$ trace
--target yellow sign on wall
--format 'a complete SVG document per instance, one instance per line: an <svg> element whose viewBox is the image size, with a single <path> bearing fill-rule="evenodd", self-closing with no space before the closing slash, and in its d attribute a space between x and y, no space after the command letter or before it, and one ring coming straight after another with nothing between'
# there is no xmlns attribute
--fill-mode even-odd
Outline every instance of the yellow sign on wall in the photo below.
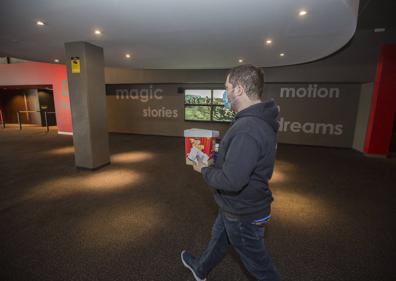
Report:
<svg viewBox="0 0 396 281"><path fill-rule="evenodd" d="M71 57L71 67L72 73L80 73L80 61L79 57Z"/></svg>

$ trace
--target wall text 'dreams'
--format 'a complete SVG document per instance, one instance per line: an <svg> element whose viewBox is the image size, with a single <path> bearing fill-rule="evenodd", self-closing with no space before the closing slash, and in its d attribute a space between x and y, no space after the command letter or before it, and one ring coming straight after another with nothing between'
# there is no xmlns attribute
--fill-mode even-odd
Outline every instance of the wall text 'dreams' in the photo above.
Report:
<svg viewBox="0 0 396 281"><path fill-rule="evenodd" d="M333 88L320 87L319 88L317 84L309 84L308 87L282 87L280 90L280 98L339 98L340 96L340 88L335 87Z"/></svg>
<svg viewBox="0 0 396 281"><path fill-rule="evenodd" d="M297 133L301 133L319 135L334 135L338 136L343 134L343 125L341 124L322 123L308 122L302 122L304 123L299 122L287 121L282 117L279 121L279 131L284 133L288 132Z"/></svg>
<svg viewBox="0 0 396 281"><path fill-rule="evenodd" d="M123 88L125 89L117 89L116 92L116 99L122 99L139 100L142 102L147 102L150 100L154 99L159 100L163 99L163 95L162 97L161 94L163 91L161 88L153 89L152 85L150 85L149 88L135 89Z"/></svg>

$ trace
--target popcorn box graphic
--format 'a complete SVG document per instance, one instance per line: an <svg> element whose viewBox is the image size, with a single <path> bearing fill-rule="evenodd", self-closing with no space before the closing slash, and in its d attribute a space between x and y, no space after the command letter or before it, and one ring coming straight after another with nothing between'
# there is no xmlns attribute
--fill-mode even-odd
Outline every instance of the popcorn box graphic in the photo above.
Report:
<svg viewBox="0 0 396 281"><path fill-rule="evenodd" d="M184 131L185 143L185 156L187 165L194 165L199 159L207 166L213 164L213 157L215 148L216 138L220 136L218 131L193 128Z"/></svg>

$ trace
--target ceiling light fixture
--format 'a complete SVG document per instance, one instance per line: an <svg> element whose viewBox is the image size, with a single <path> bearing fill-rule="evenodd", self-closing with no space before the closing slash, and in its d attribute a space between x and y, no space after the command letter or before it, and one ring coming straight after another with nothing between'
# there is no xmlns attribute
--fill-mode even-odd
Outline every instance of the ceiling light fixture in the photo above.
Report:
<svg viewBox="0 0 396 281"><path fill-rule="evenodd" d="M40 20L36 22L36 25L41 26L43 26L47 24L43 21Z"/></svg>
<svg viewBox="0 0 396 281"><path fill-rule="evenodd" d="M97 35L101 35L102 33L102 31L98 29L97 29L93 32Z"/></svg>
<svg viewBox="0 0 396 281"><path fill-rule="evenodd" d="M285 53L280 53L280 56L283 57L285 56Z"/></svg>
<svg viewBox="0 0 396 281"><path fill-rule="evenodd" d="M305 10L303 9L299 11L299 16L303 17L303 16L307 15L308 12Z"/></svg>
<svg viewBox="0 0 396 281"><path fill-rule="evenodd" d="M124 56L129 59L130 57L131 59L131 55L128 53Z"/></svg>
<svg viewBox="0 0 396 281"><path fill-rule="evenodd" d="M374 32L378 33L381 32L385 32L386 30L386 28L376 28L375 27Z"/></svg>
<svg viewBox="0 0 396 281"><path fill-rule="evenodd" d="M266 41L266 45L271 45L272 43L272 39L267 39Z"/></svg>
<svg viewBox="0 0 396 281"><path fill-rule="evenodd" d="M243 63L243 59L238 59L238 63Z"/></svg>

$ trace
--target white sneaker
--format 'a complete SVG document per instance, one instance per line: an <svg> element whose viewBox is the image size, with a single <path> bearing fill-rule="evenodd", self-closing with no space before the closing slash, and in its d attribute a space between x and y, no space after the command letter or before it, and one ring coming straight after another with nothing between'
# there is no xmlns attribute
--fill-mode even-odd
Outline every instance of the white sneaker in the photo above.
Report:
<svg viewBox="0 0 396 281"><path fill-rule="evenodd" d="M206 278L200 278L192 267L192 261L194 258L192 255L187 252L188 251L183 250L181 253L181 258L183 265L191 271L196 281L206 281Z"/></svg>

